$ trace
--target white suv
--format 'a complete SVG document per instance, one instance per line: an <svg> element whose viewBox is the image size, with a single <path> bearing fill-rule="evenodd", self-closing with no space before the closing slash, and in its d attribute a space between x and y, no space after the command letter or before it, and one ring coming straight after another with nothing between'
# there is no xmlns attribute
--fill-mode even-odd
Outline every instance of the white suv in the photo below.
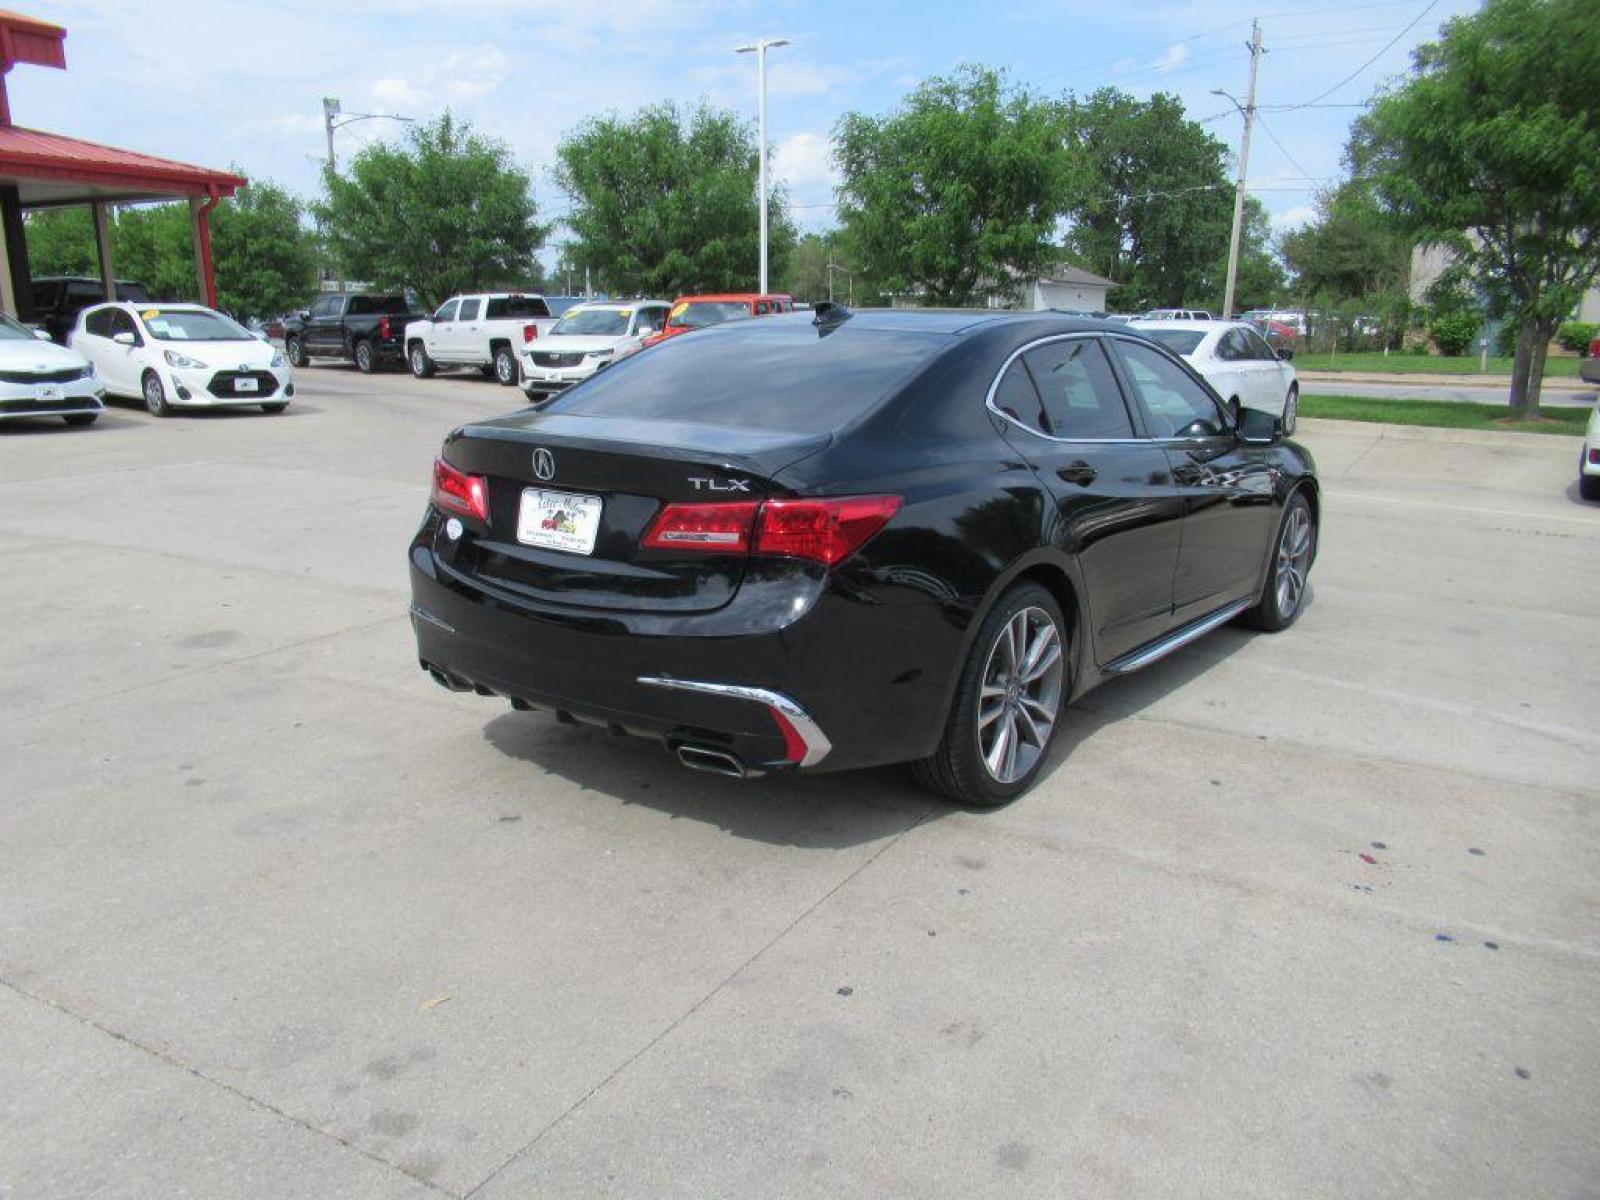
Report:
<svg viewBox="0 0 1600 1200"><path fill-rule="evenodd" d="M518 293L493 293L456 296L443 303L430 318L409 323L405 330L406 358L415 377L427 378L440 366L467 366L479 368L505 386L518 384L518 352L550 329L557 322L543 296Z"/></svg>
<svg viewBox="0 0 1600 1200"><path fill-rule="evenodd" d="M546 336L524 347L522 371L526 393L535 400L585 380L604 367L639 350L642 339L662 329L671 307L665 300L587 302L566 311Z"/></svg>

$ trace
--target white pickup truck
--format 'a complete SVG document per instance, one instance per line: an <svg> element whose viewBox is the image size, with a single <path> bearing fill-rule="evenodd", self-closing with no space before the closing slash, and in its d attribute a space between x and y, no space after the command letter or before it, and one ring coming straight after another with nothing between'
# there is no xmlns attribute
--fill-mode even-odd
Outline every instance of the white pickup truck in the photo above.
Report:
<svg viewBox="0 0 1600 1200"><path fill-rule="evenodd" d="M409 323L405 329L406 357L413 374L419 378L431 376L438 367L475 366L507 387L519 383L518 353L553 327L558 315L543 296L518 293L487 293L456 296L444 302L430 318Z"/></svg>

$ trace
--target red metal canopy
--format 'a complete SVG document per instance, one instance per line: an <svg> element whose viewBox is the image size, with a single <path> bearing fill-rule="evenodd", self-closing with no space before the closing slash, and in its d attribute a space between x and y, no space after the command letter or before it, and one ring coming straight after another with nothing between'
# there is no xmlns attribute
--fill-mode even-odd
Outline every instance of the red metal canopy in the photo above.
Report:
<svg viewBox="0 0 1600 1200"><path fill-rule="evenodd" d="M70 137L11 125L0 125L0 177L16 177L22 184L24 205L81 202L91 193L129 198L188 195L229 197L248 183L245 177ZM38 196L30 196L26 180L79 186L75 188L40 187ZM51 196L56 191L77 192L77 196Z"/></svg>

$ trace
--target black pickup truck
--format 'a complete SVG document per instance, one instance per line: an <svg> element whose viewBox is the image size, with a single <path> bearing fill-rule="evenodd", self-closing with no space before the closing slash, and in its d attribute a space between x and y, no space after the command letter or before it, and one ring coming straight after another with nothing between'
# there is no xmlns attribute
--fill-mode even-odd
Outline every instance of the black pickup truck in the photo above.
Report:
<svg viewBox="0 0 1600 1200"><path fill-rule="evenodd" d="M311 358L334 358L354 362L359 370L368 374L388 364L405 362L404 332L408 323L421 317L402 296L359 293L333 293L320 296L307 310L283 321L286 354L295 367L305 367Z"/></svg>

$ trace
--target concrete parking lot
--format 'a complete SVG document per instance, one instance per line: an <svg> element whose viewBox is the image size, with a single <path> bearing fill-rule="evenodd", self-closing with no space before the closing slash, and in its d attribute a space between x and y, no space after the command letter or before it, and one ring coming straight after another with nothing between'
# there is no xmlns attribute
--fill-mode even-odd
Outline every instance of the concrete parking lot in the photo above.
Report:
<svg viewBox="0 0 1600 1200"><path fill-rule="evenodd" d="M1042 786L1003 812L963 813L928 798L896 770L742 783L681 771L660 748L440 690L415 667L402 555L440 438L454 423L514 406L519 395L472 377L429 380L308 369L288 414L158 419L114 409L95 428L0 432L0 1197L968 1197L1573 1197L1600 1195L1600 509L1576 499L1574 439L1302 423L1325 477L1325 529L1308 610L1277 638L1230 629L1086 698Z"/></svg>

